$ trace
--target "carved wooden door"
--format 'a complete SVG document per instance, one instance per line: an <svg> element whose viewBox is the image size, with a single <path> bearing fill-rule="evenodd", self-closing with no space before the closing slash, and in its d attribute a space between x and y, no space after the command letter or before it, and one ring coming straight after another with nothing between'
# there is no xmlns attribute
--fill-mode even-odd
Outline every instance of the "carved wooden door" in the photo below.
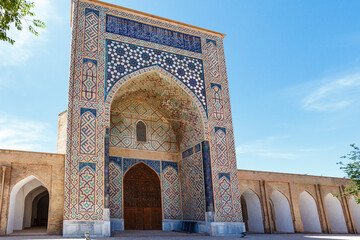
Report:
<svg viewBox="0 0 360 240"><path fill-rule="evenodd" d="M139 163L127 171L124 178L124 212L125 230L161 230L162 228L161 192L160 183L158 176L152 169L143 163Z"/></svg>

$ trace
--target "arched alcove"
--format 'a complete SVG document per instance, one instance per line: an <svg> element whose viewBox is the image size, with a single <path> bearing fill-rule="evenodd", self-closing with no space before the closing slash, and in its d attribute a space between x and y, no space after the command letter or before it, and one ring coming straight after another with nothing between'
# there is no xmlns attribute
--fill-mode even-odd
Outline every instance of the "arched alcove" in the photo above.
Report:
<svg viewBox="0 0 360 240"><path fill-rule="evenodd" d="M349 204L352 216L352 218L354 222L358 233L360 233L360 204L357 204L355 200L352 198L349 199Z"/></svg>
<svg viewBox="0 0 360 240"><path fill-rule="evenodd" d="M124 177L124 218L125 230L162 230L162 216L161 193L160 181L158 176L155 171L145 164L143 163L139 163L130 168L126 173Z"/></svg>
<svg viewBox="0 0 360 240"><path fill-rule="evenodd" d="M300 195L298 200L302 222L303 222L304 232L315 233L321 233L321 226L320 224L318 211L316 203L314 199L308 192L304 191Z"/></svg>
<svg viewBox="0 0 360 240"><path fill-rule="evenodd" d="M246 224L247 231L250 232L264 233L263 219L262 217L261 206L259 198L252 190L248 189L241 196L241 198L243 217Z"/></svg>
<svg viewBox="0 0 360 240"><path fill-rule="evenodd" d="M36 226L35 219L37 219L36 215L37 213L37 204L38 198L47 195L49 195L47 190L44 186L40 186L36 188L29 192L25 198L24 217L23 229L24 228L29 228L35 226ZM47 206L48 208L48 204L47 202Z"/></svg>
<svg viewBox="0 0 360 240"><path fill-rule="evenodd" d="M36 197L40 195L45 191L47 192L47 190L43 184L34 176L30 176L15 184L11 191L10 196L10 200L8 218L7 230L7 234L11 234L14 230L22 230L26 227L32 226L31 222L33 210L33 202ZM47 207L50 201L47 198ZM39 207L39 205L36 206Z"/></svg>
<svg viewBox="0 0 360 240"><path fill-rule="evenodd" d="M279 191L275 190L272 194L270 199L273 205L274 211L273 216L275 223L277 232L286 233L290 233L294 232L293 222L292 219L289 202L288 201L286 197L281 193Z"/></svg>
<svg viewBox="0 0 360 240"><path fill-rule="evenodd" d="M325 199L325 203L326 211L329 223L330 223L331 231L333 233L348 233L348 232L342 208L340 201L330 193L326 195Z"/></svg>
<svg viewBox="0 0 360 240"><path fill-rule="evenodd" d="M204 188L198 187L204 185L203 162L201 154L201 143L205 138L204 115L204 109L202 104L191 91L168 72L160 68L155 68L158 70L142 71L127 77L116 84L107 97L105 110L109 116L110 137L109 146L109 155L122 157L123 165L128 166L130 162L141 160L146 161L169 161L178 163L179 178L180 182L184 182L188 184L171 184L175 191L183 193L179 202L175 202L170 191L162 193L167 202L173 204L172 209L168 208L163 209L163 216L178 216L180 212L185 219L198 220L205 220L205 197ZM111 208L116 209L116 214L111 210L112 218L122 216L124 209L118 197L113 194L110 198ZM146 141L137 141L138 123L146 125ZM110 176L112 194L117 186L121 188L120 184L114 184L116 176ZM168 214L172 210L177 214ZM187 152L189 149L194 151Z"/></svg>
<svg viewBox="0 0 360 240"><path fill-rule="evenodd" d="M123 147L132 149L171 152L181 152L203 140L205 135L204 130L203 118L199 110L199 100L195 100L189 92L184 90L176 81L169 76L164 76L156 71L152 71L132 78L121 85L112 96L110 111L110 119L111 137L110 146L115 147ZM146 143L136 142L136 125L140 120L145 124L148 134Z"/></svg>

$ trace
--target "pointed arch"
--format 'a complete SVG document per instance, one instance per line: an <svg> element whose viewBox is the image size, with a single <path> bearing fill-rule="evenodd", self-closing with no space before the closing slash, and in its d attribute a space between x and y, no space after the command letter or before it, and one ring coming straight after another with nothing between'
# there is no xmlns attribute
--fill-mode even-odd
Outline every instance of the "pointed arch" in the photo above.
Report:
<svg viewBox="0 0 360 240"><path fill-rule="evenodd" d="M22 230L24 226L24 209L26 196L32 191L38 187L42 186L47 189L45 185L35 176L31 175L21 180L14 185L12 189L10 194L9 207L7 227L6 233L11 234L15 230Z"/></svg>
<svg viewBox="0 0 360 240"><path fill-rule="evenodd" d="M138 160L138 161L134 163L130 166L128 168L124 168L124 179L126 174L129 170L130 170L136 166L140 164L143 164L150 168L153 172L154 171L160 181L160 168L159 170L155 167L151 165L151 162L156 162L152 160ZM126 161L130 159L128 159L124 158L124 164L126 164ZM160 162L159 164L159 169L160 167Z"/></svg>
<svg viewBox="0 0 360 240"><path fill-rule="evenodd" d="M292 218L289 202L285 195L278 191L279 190L274 190L272 194L270 199L272 203L274 208L274 212L275 222L277 232L291 233L294 232L294 228Z"/></svg>
<svg viewBox="0 0 360 240"><path fill-rule="evenodd" d="M145 123L143 122L145 121L140 120L138 122L137 120L136 127L136 141L143 142L147 142L147 127Z"/></svg>
<svg viewBox="0 0 360 240"><path fill-rule="evenodd" d="M160 76L168 81L171 81L177 84L181 89L185 91L195 104L197 107L201 117L202 121L204 127L207 126L207 113L202 104L195 94L181 81L171 73L159 66L155 65L135 71L125 76L118 80L114 86L112 87L105 100L105 124L108 128L110 125L110 113L111 105L114 99L116 93L124 84L133 79L142 75L147 75L153 73L158 73ZM207 128L204 128L205 137L208 133Z"/></svg>
<svg viewBox="0 0 360 240"><path fill-rule="evenodd" d="M328 219L330 223L331 231L333 233L348 233L348 232L344 216L342 207L340 201L330 193L328 193L325 197L325 206Z"/></svg>
<svg viewBox="0 0 360 240"><path fill-rule="evenodd" d="M299 196L299 199L298 199L300 211L302 222L303 222L304 232L317 233L322 233L319 217L316 201L314 199L307 191L303 191Z"/></svg>
<svg viewBox="0 0 360 240"><path fill-rule="evenodd" d="M131 167L125 174L123 182L124 182L124 223L125 229L132 230L161 230L162 226L162 211L161 188L159 177L155 171L143 162L141 162Z"/></svg>
<svg viewBox="0 0 360 240"><path fill-rule="evenodd" d="M356 203L356 202L353 197L349 199L349 202L351 214L356 227L358 233L360 233L360 204Z"/></svg>
<svg viewBox="0 0 360 240"><path fill-rule="evenodd" d="M241 197L243 212L244 221L246 222L247 231L250 232L264 233L263 219L260 200L258 196L253 190L249 189L248 189L242 193ZM245 216L246 214L246 218L245 220Z"/></svg>

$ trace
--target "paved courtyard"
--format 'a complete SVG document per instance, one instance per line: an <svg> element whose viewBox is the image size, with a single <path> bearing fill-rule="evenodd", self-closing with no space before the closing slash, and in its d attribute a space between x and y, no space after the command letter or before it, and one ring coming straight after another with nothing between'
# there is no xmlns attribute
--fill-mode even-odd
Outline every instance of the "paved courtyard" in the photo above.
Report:
<svg viewBox="0 0 360 240"><path fill-rule="evenodd" d="M148 231L126 231L117 234L113 237L109 238L95 238L99 240L106 239L131 240L129 239L140 240L163 240L167 239L171 240L180 239L211 240L232 240L236 239L261 240L327 240L360 240L360 235L348 234L335 234L331 235L327 234L247 234L244 238L236 237L214 237L206 236L198 234L189 234L177 232ZM29 236L23 235L16 236L1 237L1 239L25 240L28 239L36 240L37 239L41 240L46 239L65 239L60 236L55 236L33 235ZM86 239L84 238L64 238L69 240L76 239Z"/></svg>

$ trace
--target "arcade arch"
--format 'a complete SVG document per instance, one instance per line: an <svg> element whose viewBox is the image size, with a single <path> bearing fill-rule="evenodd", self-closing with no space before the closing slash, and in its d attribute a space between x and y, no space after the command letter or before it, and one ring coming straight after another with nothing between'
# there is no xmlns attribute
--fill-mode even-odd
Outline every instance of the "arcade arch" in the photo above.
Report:
<svg viewBox="0 0 360 240"><path fill-rule="evenodd" d="M276 228L276 232L290 233L294 232L293 222L292 219L289 202L285 196L277 190L274 190L274 191L271 196L270 200L272 205L273 212L272 216L275 223Z"/></svg>
<svg viewBox="0 0 360 240"><path fill-rule="evenodd" d="M352 216L352 218L354 222L358 233L360 233L360 204L357 204L354 199L355 198L350 198L349 200L349 204Z"/></svg>
<svg viewBox="0 0 360 240"><path fill-rule="evenodd" d="M243 212L243 216L246 226L248 232L251 232L264 233L263 219L261 210L261 206L259 198L252 190L248 189L241 196L241 204Z"/></svg>
<svg viewBox="0 0 360 240"><path fill-rule="evenodd" d="M49 199L49 195L48 191L44 185L37 178L33 176L29 176L15 184L10 194L9 208L7 228L7 234L11 234L16 230L22 230L29 227L36 226L47 226L48 218Z"/></svg>
<svg viewBox="0 0 360 240"><path fill-rule="evenodd" d="M314 199L308 192L304 191L299 195L299 199L298 200L302 223L303 221L304 232L317 233L322 233L319 217L318 211L316 203Z"/></svg>
<svg viewBox="0 0 360 240"><path fill-rule="evenodd" d="M333 233L348 233L348 232L342 208L340 201L330 193L326 195L325 200L325 204L327 216L330 224L332 234Z"/></svg>

